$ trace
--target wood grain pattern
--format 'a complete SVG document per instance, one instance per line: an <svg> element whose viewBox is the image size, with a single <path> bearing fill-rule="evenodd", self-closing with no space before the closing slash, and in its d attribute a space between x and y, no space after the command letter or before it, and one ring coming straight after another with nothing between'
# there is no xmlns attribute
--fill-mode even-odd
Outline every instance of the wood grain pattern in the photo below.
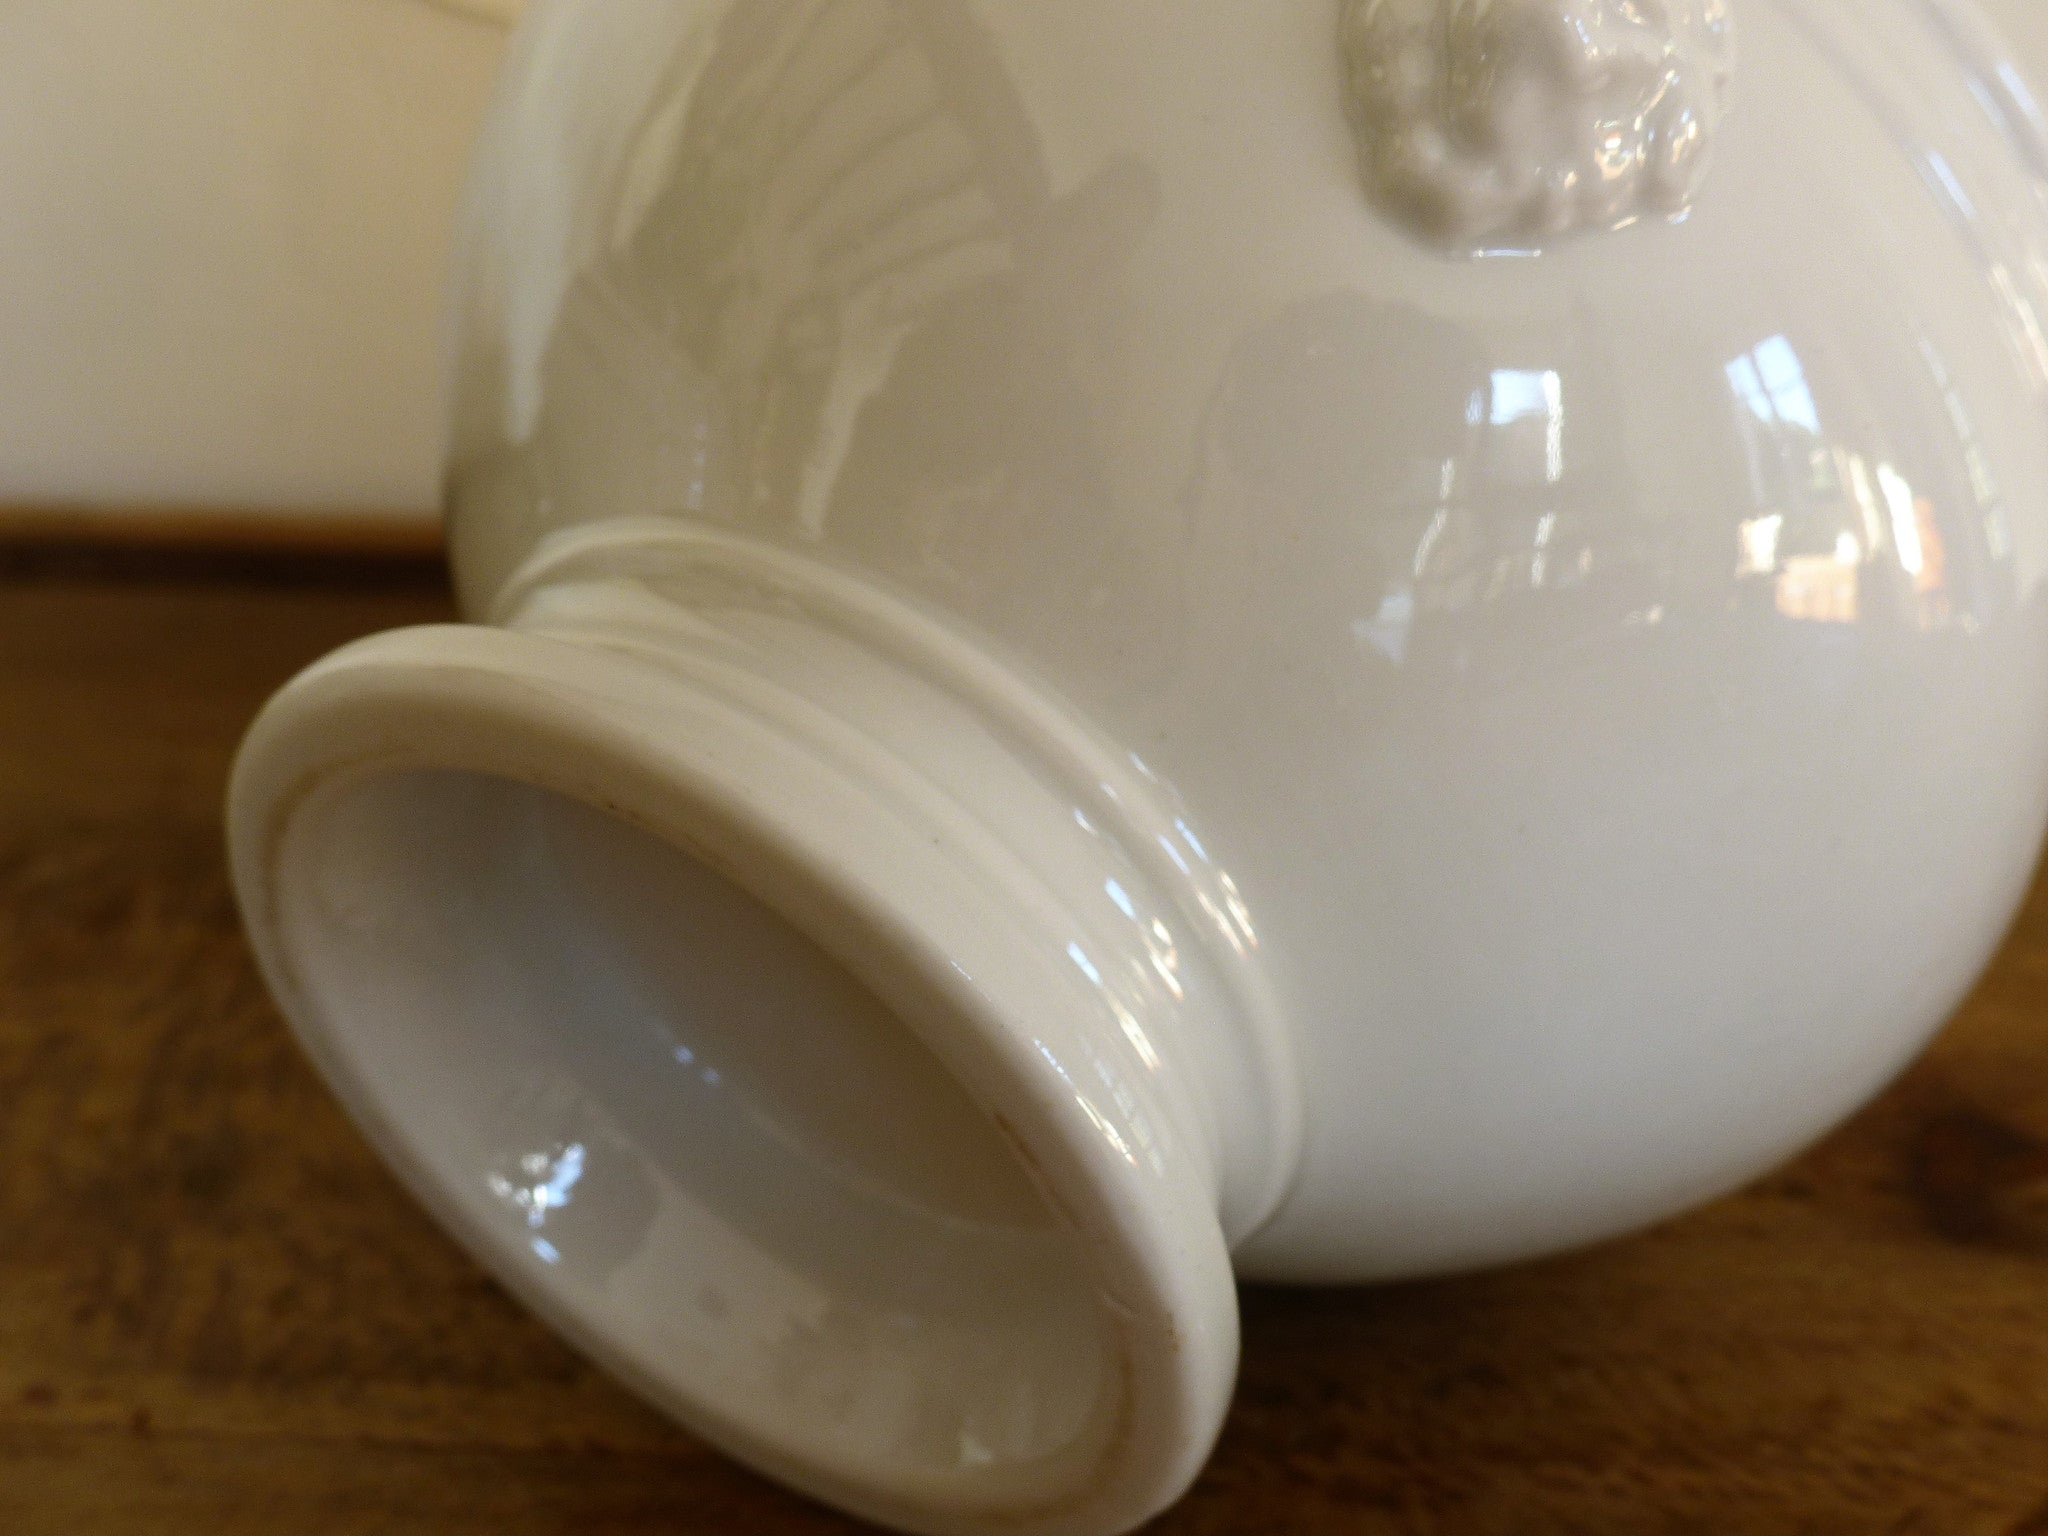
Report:
<svg viewBox="0 0 2048 1536"><path fill-rule="evenodd" d="M12 579L0 591L0 1433L0 1530L7 1536L699 1532L818 1536L855 1528L736 1469L611 1387L518 1310L422 1217L377 1166L297 1056L250 970L223 878L217 803L235 737L263 696L297 666L355 632L444 616L444 598L415 578L345 587L185 580L174 563L147 580ZM1505 1274L1376 1290L1249 1293L1243 1386L1218 1457L1190 1500L1156 1527L1162 1534L1935 1532L1937 1536L2048 1536L2048 890L2037 890L1994 969L1928 1058L1880 1102L1785 1173L1634 1241Z"/></svg>

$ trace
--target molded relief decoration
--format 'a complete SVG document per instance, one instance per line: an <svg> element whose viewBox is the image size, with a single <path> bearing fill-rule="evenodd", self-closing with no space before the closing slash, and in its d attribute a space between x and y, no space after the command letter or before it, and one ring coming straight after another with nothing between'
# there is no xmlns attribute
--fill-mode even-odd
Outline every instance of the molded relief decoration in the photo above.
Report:
<svg viewBox="0 0 2048 1536"><path fill-rule="evenodd" d="M1733 60L1733 29L1728 0L1344 0L1342 27L1348 105L1369 190L1376 203L1428 239L1458 247L1532 247L1555 236L1621 227L1644 216L1683 217L1708 168L1713 136L1723 115Z"/></svg>

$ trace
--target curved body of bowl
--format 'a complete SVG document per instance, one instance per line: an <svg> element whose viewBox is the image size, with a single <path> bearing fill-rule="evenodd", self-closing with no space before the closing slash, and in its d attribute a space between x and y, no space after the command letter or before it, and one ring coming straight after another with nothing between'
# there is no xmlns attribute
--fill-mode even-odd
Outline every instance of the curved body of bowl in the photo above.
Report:
<svg viewBox="0 0 2048 1536"><path fill-rule="evenodd" d="M1885 1082L1943 1020L1998 940L2031 867L2048 810L2048 154L2038 111L1974 13L1953 0L1692 0L1615 11L1735 22L1732 49L1686 85L1701 158L1642 193L1513 198L1461 222L1370 171L1390 108L1358 104L1354 45L1397 1L1150 4L1135 0L555 0L528 17L477 170L459 284L450 499L456 577L472 618L655 677L806 735L802 771L746 756L741 724L648 694L631 718L699 776L687 825L661 822L659 795L521 765L597 737L583 716L522 758L514 730L444 762L429 749L431 701L374 730L428 766L506 775L621 811L738 880L894 1008L1000 1125L1023 1058L957 1059L930 965L874 957L945 952L977 998L1016 998L1018 1025L1133 1169L1170 1142L1201 1168L1126 1257L1145 1306L1179 1307L1162 1275L1183 1272L1215 1337L1173 1417L1133 1378L1166 1443L1205 1442L1234 1343L1212 1242L1250 1277L1358 1281L1506 1261L1627 1230L1733 1186L1823 1131ZM975 1529L999 1507L817 1473L766 1430L711 1423L729 1445L845 1504L926 1529ZM243 803L267 827L362 725L338 705L310 727L303 696L264 737ZM825 812L838 768L873 750L916 773L863 805L915 803L944 870L901 841L842 847ZM1072 967L1107 1045L1060 1056L1051 982L988 980L1032 945ZM1559 134L1598 130L1571 91L1627 87L1620 47L1583 78L1529 54ZM1106 1530L1169 1493L1197 1447L1125 1500L1042 1517L1046 1529ZM1058 918L947 920L1001 885L1014 857ZM537 691L589 697L623 744L629 687L566 669ZM1099 1180L1073 1226L1094 1240L1156 1195ZM315 1039L350 1031L322 1020L284 924L270 945ZM542 662L440 651L358 666L500 672ZM425 1115L372 1085L351 1094L366 1118ZM1065 1188L1029 1130L1019 1152L1040 1194ZM1499 0L1477 11L1534 28L1559 6ZM1205 1202L1221 1235L1163 1258ZM611 1341L611 1363L640 1380L651 1344ZM248 852L244 890L290 884ZM650 1391L703 1423L691 1388Z"/></svg>

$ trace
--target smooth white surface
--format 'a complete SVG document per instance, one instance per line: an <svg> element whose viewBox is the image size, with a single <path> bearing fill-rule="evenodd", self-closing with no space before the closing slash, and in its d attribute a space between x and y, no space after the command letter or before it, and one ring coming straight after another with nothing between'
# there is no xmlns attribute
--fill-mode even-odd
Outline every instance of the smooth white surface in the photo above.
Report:
<svg viewBox="0 0 2048 1536"><path fill-rule="evenodd" d="M444 264L461 178L504 40L501 27L414 0L8 0L0 6L0 476L0 502L170 503L286 510L322 507L428 516L437 503Z"/></svg>
<svg viewBox="0 0 2048 1536"><path fill-rule="evenodd" d="M267 710L241 760L233 816L237 878L267 970L308 1044L432 1202L465 1186L404 1152L443 1134L438 1112L387 1080L358 965L315 974L297 896L343 849L284 856L330 786L362 771L463 770L539 785L618 812L735 879L885 1001L1000 1128L1124 1319L1132 1405L1103 1476L943 1487L907 1495L884 1463L847 1476L820 1421L795 1408L746 1432L706 1381L661 1390L658 1348L598 1354L735 1451L830 1498L920 1529L1114 1531L1183 1485L1219 1422L1234 1337L1222 1248L1248 1277L1364 1281L1508 1261L1615 1234L1732 1187L1826 1130L1876 1089L1938 1028L2009 920L2048 821L2048 136L2022 78L1958 0L1737 0L1742 57L1689 215L1473 258L1422 243L1367 198L1344 98L1338 0L823 0L545 0L520 35L480 161L462 253L451 534L470 630L398 633L317 668ZM452 1220L488 1260L587 1345L605 1326L586 1299ZM472 988L427 966L387 1006L422 1029L471 1007ZM365 909L403 899L389 875L360 884Z"/></svg>

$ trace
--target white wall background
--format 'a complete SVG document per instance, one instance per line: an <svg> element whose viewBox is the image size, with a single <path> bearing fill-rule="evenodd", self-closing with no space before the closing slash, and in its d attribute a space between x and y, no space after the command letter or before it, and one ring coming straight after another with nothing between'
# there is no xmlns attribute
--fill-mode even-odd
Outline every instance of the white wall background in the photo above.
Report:
<svg viewBox="0 0 2048 1536"><path fill-rule="evenodd" d="M435 499L441 275L463 168L504 39L500 26L417 0L0 0L0 505L165 503L281 510L315 507L425 515Z"/></svg>

